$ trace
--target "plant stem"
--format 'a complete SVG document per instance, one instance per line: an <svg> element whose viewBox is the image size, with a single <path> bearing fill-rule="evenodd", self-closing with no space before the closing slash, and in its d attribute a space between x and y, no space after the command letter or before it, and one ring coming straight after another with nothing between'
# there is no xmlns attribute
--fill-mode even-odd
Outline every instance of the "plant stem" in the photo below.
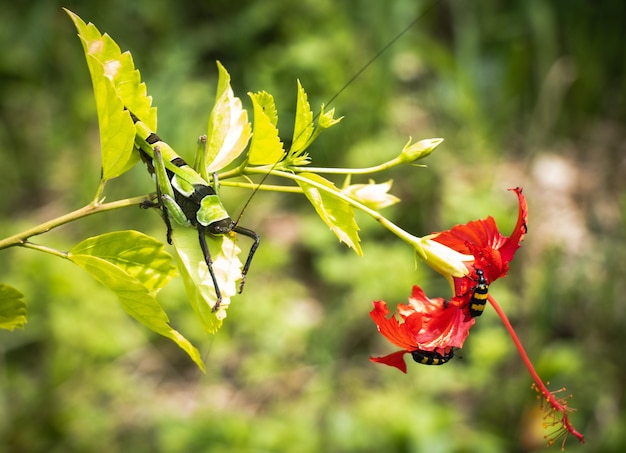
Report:
<svg viewBox="0 0 626 453"><path fill-rule="evenodd" d="M100 203L96 201L92 202L84 207L59 217L43 223L37 226L4 239L0 241L0 250L12 246L25 245L27 240L32 237L45 233L60 226L87 216L106 211L132 206L137 206L147 199L146 195L117 201L108 203Z"/></svg>
<svg viewBox="0 0 626 453"><path fill-rule="evenodd" d="M260 185L255 183L246 183L240 182L220 181L220 186L234 187L266 191L270 191L288 193L295 193L302 194L303 192L301 188L297 186L285 186L264 184Z"/></svg>
<svg viewBox="0 0 626 453"><path fill-rule="evenodd" d="M329 187L307 178L287 172L275 170L271 172L272 175L279 176L306 184L312 186L329 194L368 214L391 232L401 239L408 243L415 248L416 252L424 259L426 255L419 242L420 238L415 237L396 225L378 212L347 196L337 189Z"/></svg>
<svg viewBox="0 0 626 453"><path fill-rule="evenodd" d="M488 300L494 308L512 339L521 357L536 385L545 400L554 410L559 412L562 416L562 424L566 431L573 435L582 443L584 443L584 436L573 428L569 420L567 412L569 408L558 400L553 393L548 390L536 371L517 335L506 315L499 305L490 294Z"/></svg>
<svg viewBox="0 0 626 453"><path fill-rule="evenodd" d="M360 174L368 174L382 171L404 163L404 161L399 157L397 157L380 165L364 168L358 168L354 169L350 168L331 168L309 167L295 167L289 168L295 172L305 172L329 174L346 174L344 175L353 174L355 175Z"/></svg>
<svg viewBox="0 0 626 453"><path fill-rule="evenodd" d="M32 243L25 240L21 245L21 246L25 248L30 248L36 250L56 256L61 258L68 259L68 254L52 248L45 246L37 244Z"/></svg>

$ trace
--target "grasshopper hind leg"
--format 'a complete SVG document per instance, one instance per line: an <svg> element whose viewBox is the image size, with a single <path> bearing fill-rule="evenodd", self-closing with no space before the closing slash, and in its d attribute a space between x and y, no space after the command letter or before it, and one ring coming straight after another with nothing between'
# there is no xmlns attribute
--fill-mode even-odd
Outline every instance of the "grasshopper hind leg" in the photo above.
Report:
<svg viewBox="0 0 626 453"><path fill-rule="evenodd" d="M255 232L249 229L239 226L235 226L233 229L234 232L241 234L250 238L254 241L251 247L245 264L242 270L241 277L241 281L239 289L239 293L242 293L245 284L246 276L250 267L252 260L257 249L260 243L260 236Z"/></svg>

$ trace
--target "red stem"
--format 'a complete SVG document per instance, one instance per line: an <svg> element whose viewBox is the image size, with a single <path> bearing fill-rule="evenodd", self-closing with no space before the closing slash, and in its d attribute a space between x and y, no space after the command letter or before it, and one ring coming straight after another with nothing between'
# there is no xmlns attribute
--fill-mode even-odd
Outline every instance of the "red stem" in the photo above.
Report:
<svg viewBox="0 0 626 453"><path fill-rule="evenodd" d="M489 294L488 299L501 319L505 327L512 339L523 361L530 373L535 383L548 404L554 409L558 411L562 414L562 422L565 429L582 443L584 443L584 436L573 428L569 420L567 412L568 408L559 402L552 392L550 392L544 384L534 368L526 352L506 315L494 298Z"/></svg>

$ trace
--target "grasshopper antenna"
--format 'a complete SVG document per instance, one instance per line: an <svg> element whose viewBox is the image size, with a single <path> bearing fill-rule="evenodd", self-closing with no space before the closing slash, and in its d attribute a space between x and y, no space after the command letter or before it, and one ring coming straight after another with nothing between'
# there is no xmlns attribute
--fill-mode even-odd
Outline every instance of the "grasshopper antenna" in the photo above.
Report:
<svg viewBox="0 0 626 453"><path fill-rule="evenodd" d="M429 5L416 17L401 30L396 36L377 52L373 55L369 61L365 64L344 84L342 88L333 95L325 105L326 106L330 105L372 64L391 47L418 22L425 16L431 12L432 10L441 0L435 0ZM260 189L267 179L272 171L280 161L279 159L263 177L260 182L256 185L251 194L248 198L234 224L237 225L252 199ZM319 116L318 112L313 118L312 122L315 122ZM283 158L285 157L288 151L285 151Z"/></svg>
<svg viewBox="0 0 626 453"><path fill-rule="evenodd" d="M432 10L441 0L436 0L428 6L402 30L390 41L375 54L373 56L366 64L362 66L360 70L356 72L334 96L328 101L326 105L329 105L344 91L372 64L392 46L418 22ZM314 119L315 120L319 114L317 114Z"/></svg>

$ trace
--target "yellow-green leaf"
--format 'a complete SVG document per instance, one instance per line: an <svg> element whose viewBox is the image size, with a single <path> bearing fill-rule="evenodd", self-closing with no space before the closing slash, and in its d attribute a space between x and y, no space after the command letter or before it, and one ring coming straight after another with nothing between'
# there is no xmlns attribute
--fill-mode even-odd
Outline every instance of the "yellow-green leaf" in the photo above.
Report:
<svg viewBox="0 0 626 453"><path fill-rule="evenodd" d="M0 328L9 330L13 330L16 328L21 328L27 323L27 313L26 304L23 300L23 294L15 288L4 284L0 284Z"/></svg>
<svg viewBox="0 0 626 453"><path fill-rule="evenodd" d="M220 306L216 311L212 311L217 301L215 290L198 240L198 233L195 229L179 227L174 230L172 236L173 243L177 257L179 271L183 279L188 297L191 304L206 331L214 334L221 326L231 299L237 292L236 282L241 279L242 264L238 257L240 250L230 236L223 235L215 236L210 234L206 235L207 243L213 264L213 268L220 290L222 298Z"/></svg>
<svg viewBox="0 0 626 453"><path fill-rule="evenodd" d="M206 155L199 169L202 176L208 181L210 174L227 166L243 152L251 137L251 126L248 121L247 112L242 106L241 100L235 96L230 84L230 76L218 60L217 64L219 73L216 101L209 119Z"/></svg>
<svg viewBox="0 0 626 453"><path fill-rule="evenodd" d="M276 110L271 95L265 92L259 93L248 93L253 103L254 119L254 130L248 156L248 162L252 165L262 165L273 164L277 162L283 157L284 153L283 145L279 138L278 129L276 128L277 120Z"/></svg>
<svg viewBox="0 0 626 453"><path fill-rule="evenodd" d="M140 73L135 69L130 52L122 53L119 47L108 34L102 35L92 23L87 24L77 15L66 9L66 11L73 21L78 31L86 57L94 89L100 130L103 171L103 179L109 179L117 177L133 166L138 160L138 156L133 150L135 131L133 123L124 107L128 108L153 130L156 130L156 109L151 107L151 98L147 96L145 84L140 82Z"/></svg>
<svg viewBox="0 0 626 453"><path fill-rule="evenodd" d="M124 111L123 105L116 93L112 83L107 77L100 77L93 80L97 106L101 145L102 179L107 180L120 176L134 166L139 161L139 154L134 151L135 127L128 113ZM88 60L92 60L92 56L87 56Z"/></svg>
<svg viewBox="0 0 626 453"><path fill-rule="evenodd" d="M295 121L293 137L290 153L294 154L305 148L314 130L313 118L313 114L310 108L307 95L298 79L298 93L297 100Z"/></svg>
<svg viewBox="0 0 626 453"><path fill-rule="evenodd" d="M143 325L175 342L204 371L204 365L197 349L184 337L169 325L168 317L156 298L156 294L176 273L175 267L171 264L172 257L163 250L163 244L150 237L135 231L119 231L90 238L78 244L68 252L68 258L89 273L98 281L116 294L124 310Z"/></svg>
<svg viewBox="0 0 626 453"><path fill-rule="evenodd" d="M309 182L304 182L299 179L297 181L307 197L314 207L320 217L330 228L334 232L341 242L345 243L354 250L358 255L362 255L358 233L359 228L355 220L354 211L352 207L346 202L337 196L341 193L331 182L316 174L305 172L299 174L302 178L306 178ZM323 190L318 186L323 186L331 191Z"/></svg>

